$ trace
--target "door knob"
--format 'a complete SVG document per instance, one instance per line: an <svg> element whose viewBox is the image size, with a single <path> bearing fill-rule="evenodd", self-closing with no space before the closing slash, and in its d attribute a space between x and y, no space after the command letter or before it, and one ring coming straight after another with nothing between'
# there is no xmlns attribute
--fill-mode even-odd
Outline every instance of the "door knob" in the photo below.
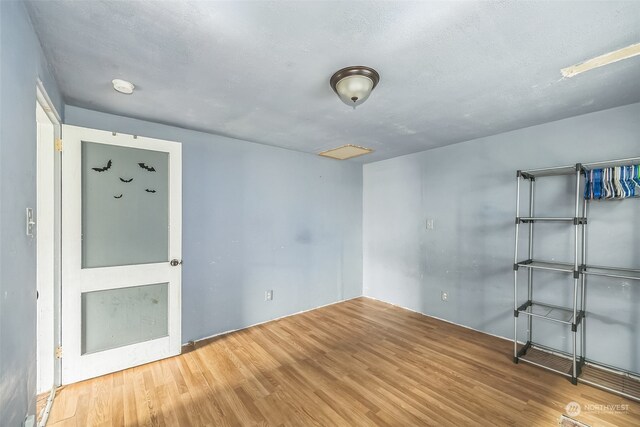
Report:
<svg viewBox="0 0 640 427"><path fill-rule="evenodd" d="M182 260L174 259L173 258L170 262L170 265L175 267L176 266L180 265L182 264Z"/></svg>

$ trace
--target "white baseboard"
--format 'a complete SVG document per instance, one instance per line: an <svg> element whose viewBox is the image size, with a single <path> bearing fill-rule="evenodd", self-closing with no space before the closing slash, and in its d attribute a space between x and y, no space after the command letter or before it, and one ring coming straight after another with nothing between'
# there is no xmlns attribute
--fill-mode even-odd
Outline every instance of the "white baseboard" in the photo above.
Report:
<svg viewBox="0 0 640 427"><path fill-rule="evenodd" d="M369 296L363 294L363 297L390 305L422 315L431 318L471 330L494 337L512 342L513 342L513 339L489 333L488 332L473 328L469 326L461 324L445 319L414 310L406 307L402 306ZM524 342L518 341L519 344L524 344Z"/></svg>
<svg viewBox="0 0 640 427"><path fill-rule="evenodd" d="M341 300L315 307L310 309L304 310L286 315L253 324L240 328L226 331L215 334L182 344L183 348L187 347L191 347L199 342L204 341L220 336L239 331L244 330L256 326L265 324L300 314L316 310L321 308L326 307L348 301L355 299L364 297L363 295L359 295L354 297Z"/></svg>
<svg viewBox="0 0 640 427"><path fill-rule="evenodd" d="M279 317L262 322L253 324L237 329L230 330L205 337L183 344L183 348L193 346L199 342L208 340L220 336L250 328L256 326L265 324L307 312L359 298L366 298L394 306L408 311L451 324L458 326L497 338L512 342L513 342L513 339L493 334L445 319L424 313L415 310L366 295L358 296L334 302L320 306ZM521 345L525 342L518 341Z"/></svg>
<svg viewBox="0 0 640 427"><path fill-rule="evenodd" d="M46 426L56 393L56 387L55 385L51 388L46 404L42 409L39 415L40 422L38 423L38 427L44 427Z"/></svg>

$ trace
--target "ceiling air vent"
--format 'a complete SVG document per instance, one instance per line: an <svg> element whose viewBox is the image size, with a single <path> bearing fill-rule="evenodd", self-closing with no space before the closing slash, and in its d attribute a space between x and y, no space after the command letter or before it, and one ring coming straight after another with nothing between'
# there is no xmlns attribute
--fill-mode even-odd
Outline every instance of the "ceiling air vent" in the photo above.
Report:
<svg viewBox="0 0 640 427"><path fill-rule="evenodd" d="M344 160L367 154L371 153L374 150L367 148L363 147L349 144L319 153L320 156L322 156L340 160Z"/></svg>

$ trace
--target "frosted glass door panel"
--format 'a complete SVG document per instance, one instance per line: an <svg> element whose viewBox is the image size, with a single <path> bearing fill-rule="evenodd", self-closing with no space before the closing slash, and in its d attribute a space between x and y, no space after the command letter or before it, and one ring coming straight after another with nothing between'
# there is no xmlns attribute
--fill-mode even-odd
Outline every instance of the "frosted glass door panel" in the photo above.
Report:
<svg viewBox="0 0 640 427"><path fill-rule="evenodd" d="M82 354L92 353L163 337L168 336L168 283L157 284L82 293Z"/></svg>
<svg viewBox="0 0 640 427"><path fill-rule="evenodd" d="M153 263L168 261L169 181L169 153L82 141L82 268L104 267Z"/></svg>

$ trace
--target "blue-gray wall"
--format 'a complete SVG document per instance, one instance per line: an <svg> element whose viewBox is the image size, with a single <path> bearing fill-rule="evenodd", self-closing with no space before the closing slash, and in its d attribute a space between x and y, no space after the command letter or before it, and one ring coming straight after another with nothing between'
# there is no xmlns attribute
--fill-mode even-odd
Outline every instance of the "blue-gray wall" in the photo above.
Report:
<svg viewBox="0 0 640 427"><path fill-rule="evenodd" d="M362 166L351 162L342 162L278 148L67 106L65 113L67 124L177 141L183 145L183 343L330 303L362 295ZM274 301L264 302L264 291L274 289Z"/></svg>
<svg viewBox="0 0 640 427"><path fill-rule="evenodd" d="M35 414L36 373L36 260L35 241L25 235L25 207L36 208L36 137L35 106L37 77L42 80L57 109L62 112L62 99L44 58L40 45L22 2L2 1L0 5L0 261L0 424L10 426L20 426L26 414Z"/></svg>
<svg viewBox="0 0 640 427"><path fill-rule="evenodd" d="M183 142L184 208L183 341L197 339L359 295L364 294L501 336L512 336L512 264L515 170L560 164L640 155L640 103L367 165L362 166L196 132L67 106L66 123ZM35 412L36 343L35 242L24 235L24 208L36 206L35 84L39 76L60 112L63 103L22 2L1 1L0 10L0 424L9 426L20 425L26 414ZM587 357L616 366L640 372L640 336L638 332L640 289L634 282L589 279ZM640 200L592 203L588 262L638 266L640 233L636 217ZM569 254L571 236L558 227L551 226L536 237L536 254L560 260ZM539 180L540 215L571 208L563 199L571 184L567 180L546 184ZM570 302L570 285L541 273L535 277L546 282L536 296L563 304ZM568 332L539 324L536 340L568 349ZM275 289L274 301L264 302L264 290ZM425 230L425 220L435 218L435 230ZM449 291L449 302L440 302L440 290Z"/></svg>
<svg viewBox="0 0 640 427"><path fill-rule="evenodd" d="M513 260L516 170L640 156L640 103L625 106L370 164L364 166L363 271L363 294L503 337L513 338ZM640 282L590 278L588 282L587 358L637 372L640 370ZM640 198L620 201L591 202L587 260L590 264L640 267ZM565 178L542 178L537 181L537 215L571 216L571 181ZM539 223L536 227L534 257L552 260L572 260L570 227ZM552 274L535 273L535 299L570 306L573 286L570 279ZM540 320L534 322L534 340L566 350L570 348L568 328ZM426 230L426 219L435 219L434 230ZM448 302L441 301L441 291L449 292ZM524 337L524 322L518 336Z"/></svg>

